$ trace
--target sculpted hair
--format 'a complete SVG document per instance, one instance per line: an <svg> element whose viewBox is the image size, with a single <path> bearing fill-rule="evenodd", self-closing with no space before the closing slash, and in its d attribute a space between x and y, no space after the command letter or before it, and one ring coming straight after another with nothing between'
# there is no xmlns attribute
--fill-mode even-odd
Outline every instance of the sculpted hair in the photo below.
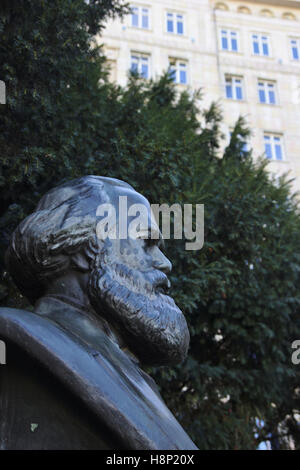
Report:
<svg viewBox="0 0 300 470"><path fill-rule="evenodd" d="M44 289L48 282L70 268L70 255L83 250L90 260L94 260L98 248L99 242L96 236L96 226L97 222L96 211L99 204L110 202L107 190L108 186L121 186L133 189L130 185L119 180L97 176L85 176L61 185L51 190L42 197L34 212L22 221L14 232L5 257L7 268L20 291L32 303L42 296Z"/></svg>

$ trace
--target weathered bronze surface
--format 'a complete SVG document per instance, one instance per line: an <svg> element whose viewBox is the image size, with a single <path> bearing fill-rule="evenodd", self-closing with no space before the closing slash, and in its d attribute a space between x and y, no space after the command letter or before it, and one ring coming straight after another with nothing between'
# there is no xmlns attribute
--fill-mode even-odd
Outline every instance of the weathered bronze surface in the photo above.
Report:
<svg viewBox="0 0 300 470"><path fill-rule="evenodd" d="M21 223L14 233L6 256L7 266L18 287L34 306L34 312L7 308L0 309L0 339L6 342L7 354L6 365L0 365L0 449L172 449L195 450L196 447L164 403L152 378L141 369L143 365L175 365L186 357L189 341L189 334L184 316L166 291L169 286L167 275L172 265L159 248L162 241L128 237L124 239L99 238L97 209L100 204L109 203L116 207L118 224L122 222L123 214L118 213L119 196L127 196L129 205L139 203L147 207L149 227L155 225L148 201L127 184L118 180L94 176L86 176L65 184L50 191L42 198L35 211Z"/></svg>

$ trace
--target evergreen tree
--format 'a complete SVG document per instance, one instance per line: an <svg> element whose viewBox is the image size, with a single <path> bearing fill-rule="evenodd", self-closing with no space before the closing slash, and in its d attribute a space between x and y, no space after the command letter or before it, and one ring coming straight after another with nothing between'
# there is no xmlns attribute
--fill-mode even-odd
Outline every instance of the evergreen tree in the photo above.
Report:
<svg viewBox="0 0 300 470"><path fill-rule="evenodd" d="M94 35L101 32L105 20L128 11L122 0L25 0L3 0L0 4L0 79L6 83L7 105L0 105L0 195L1 201L0 218L1 236L0 261L3 267L4 250L13 227L33 209L41 195L64 177L72 178L81 174L89 157L96 154L102 139L107 140L111 136L101 135L101 128L109 129L109 123L105 124L109 98L103 65L104 59L101 50L93 41ZM0 300L6 297L15 304L20 300L2 284L0 290Z"/></svg>

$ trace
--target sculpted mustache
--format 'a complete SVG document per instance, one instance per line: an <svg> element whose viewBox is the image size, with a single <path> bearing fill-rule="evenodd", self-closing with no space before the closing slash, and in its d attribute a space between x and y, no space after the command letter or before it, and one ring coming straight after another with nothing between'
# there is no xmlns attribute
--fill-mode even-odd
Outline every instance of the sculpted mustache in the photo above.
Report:
<svg viewBox="0 0 300 470"><path fill-rule="evenodd" d="M99 269L102 274L109 272L111 279L119 283L119 285L123 286L135 293L140 294L141 290L151 296L155 296L159 293L165 294L169 291L171 284L167 276L159 270L155 269L144 272L137 272L120 263L116 263Z"/></svg>

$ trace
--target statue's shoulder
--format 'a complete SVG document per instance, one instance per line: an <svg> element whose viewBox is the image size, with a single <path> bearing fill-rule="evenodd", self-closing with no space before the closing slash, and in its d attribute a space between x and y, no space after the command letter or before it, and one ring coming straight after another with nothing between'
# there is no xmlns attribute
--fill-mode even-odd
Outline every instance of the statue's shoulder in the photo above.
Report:
<svg viewBox="0 0 300 470"><path fill-rule="evenodd" d="M40 326L41 328L45 328L47 323L39 316L33 312L21 309L12 308L4 307L0 307L0 338L10 340L14 342L19 342L21 333L28 334L31 330L33 335L35 331L37 331L36 327Z"/></svg>
<svg viewBox="0 0 300 470"><path fill-rule="evenodd" d="M18 315L23 315L24 313L26 317L27 314L33 314L34 316L34 313L27 310L20 309L7 307L0 307L0 316L4 318L9 317L13 318Z"/></svg>
<svg viewBox="0 0 300 470"><path fill-rule="evenodd" d="M4 307L0 309L0 339L10 342L21 348L47 366L52 369L53 360L57 365L57 358L60 358L65 365L73 366L74 358L84 357L86 362L91 356L89 349L84 344L75 338L56 323L45 316L30 311Z"/></svg>
<svg viewBox="0 0 300 470"><path fill-rule="evenodd" d="M0 308L0 340L4 341L6 361L4 366L0 366L0 403L4 404L0 419L0 448L7 449L106 449L113 449L117 444L113 436L101 421L91 420L90 409L91 399L88 392L84 398L83 391L92 383L85 381L84 370L90 367L91 356L64 331L47 318L30 311L11 308ZM32 421L32 416L36 417L37 432L28 432L28 427ZM76 370L76 361L85 360L84 364L79 364Z"/></svg>
<svg viewBox="0 0 300 470"><path fill-rule="evenodd" d="M22 346L23 342L28 339L44 342L47 340L47 336L51 339L51 330L56 338L58 331L58 329L52 321L33 312L27 310L4 307L0 307L0 338L9 340Z"/></svg>
<svg viewBox="0 0 300 470"><path fill-rule="evenodd" d="M13 324L28 320L30 317L36 318L37 314L28 310L6 307L0 307L0 315L1 323L6 322Z"/></svg>
<svg viewBox="0 0 300 470"><path fill-rule="evenodd" d="M77 373L82 372L92 356L91 351L81 342L58 325L58 324L46 317L30 311L5 307L0 309L0 339L14 345L34 358L49 370L53 371L55 375L61 375L63 369L72 370L75 362L78 361Z"/></svg>

